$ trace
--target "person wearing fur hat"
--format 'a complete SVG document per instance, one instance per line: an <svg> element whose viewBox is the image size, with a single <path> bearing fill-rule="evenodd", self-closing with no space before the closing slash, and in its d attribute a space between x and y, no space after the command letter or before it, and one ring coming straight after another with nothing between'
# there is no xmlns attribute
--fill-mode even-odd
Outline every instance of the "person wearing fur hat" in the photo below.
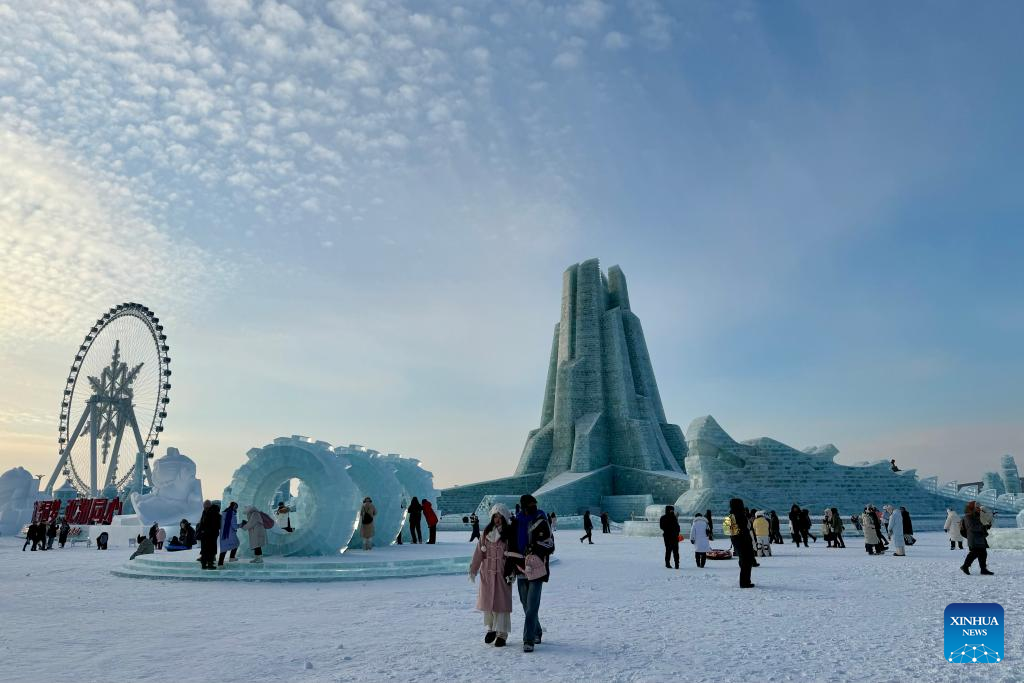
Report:
<svg viewBox="0 0 1024 683"><path fill-rule="evenodd" d="M493 506L490 511L490 520L476 545L469 569L469 577L471 582L480 577L476 609L483 612L486 631L484 643L504 648L511 628L512 592L511 583L506 580L506 553L509 549L511 527L509 522L510 514L506 506L500 503Z"/></svg>

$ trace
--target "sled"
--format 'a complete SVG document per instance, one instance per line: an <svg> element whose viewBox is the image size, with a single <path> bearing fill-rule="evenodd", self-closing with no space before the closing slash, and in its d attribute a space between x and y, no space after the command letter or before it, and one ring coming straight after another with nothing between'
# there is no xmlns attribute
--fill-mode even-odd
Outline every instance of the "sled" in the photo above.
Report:
<svg viewBox="0 0 1024 683"><path fill-rule="evenodd" d="M713 549L705 554L708 560L729 560L733 558L732 552L726 549L722 550Z"/></svg>

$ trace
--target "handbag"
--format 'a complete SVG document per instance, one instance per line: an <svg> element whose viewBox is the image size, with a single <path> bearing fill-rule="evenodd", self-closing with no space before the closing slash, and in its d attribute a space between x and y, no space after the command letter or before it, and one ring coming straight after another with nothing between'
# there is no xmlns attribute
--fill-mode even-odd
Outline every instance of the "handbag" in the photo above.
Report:
<svg viewBox="0 0 1024 683"><path fill-rule="evenodd" d="M534 580L542 578L548 574L547 568L543 560L537 555L531 554L526 556L525 561L525 575L528 580Z"/></svg>
<svg viewBox="0 0 1024 683"><path fill-rule="evenodd" d="M906 545L911 546L916 543L916 539L913 535L909 534L904 534L904 541Z"/></svg>

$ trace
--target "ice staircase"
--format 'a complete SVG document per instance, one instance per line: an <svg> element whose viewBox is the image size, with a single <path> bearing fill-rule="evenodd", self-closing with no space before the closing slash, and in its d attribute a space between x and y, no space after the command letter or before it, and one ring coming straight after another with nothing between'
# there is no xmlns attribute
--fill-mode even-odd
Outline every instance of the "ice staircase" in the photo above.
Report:
<svg viewBox="0 0 1024 683"><path fill-rule="evenodd" d="M151 556L140 556L111 571L115 576L131 578L208 581L291 582L359 581L392 578L404 578L467 573L470 560L469 555L461 556L391 560L349 560L343 556L336 558L267 558L263 564L252 564L245 560L226 564L216 570L203 570L194 559L161 559Z"/></svg>

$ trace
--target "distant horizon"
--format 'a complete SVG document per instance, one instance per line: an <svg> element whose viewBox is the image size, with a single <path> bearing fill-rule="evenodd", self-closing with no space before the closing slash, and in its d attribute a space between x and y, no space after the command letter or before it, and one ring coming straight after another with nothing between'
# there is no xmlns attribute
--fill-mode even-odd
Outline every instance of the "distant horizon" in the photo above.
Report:
<svg viewBox="0 0 1024 683"><path fill-rule="evenodd" d="M731 432L727 425L722 426L737 442L742 443L766 437L773 439L802 450L814 447L833 445L839 450L835 460L837 464L849 466L865 463L889 462L894 457L901 469L916 469L919 479L938 475L940 485L956 477L944 477L940 472L925 471L920 468L904 467L897 456L881 456L873 458L869 457L853 461L843 457L844 453L840 446L830 441L802 446L787 442L784 438L771 434L761 434L756 436L744 437L737 436ZM238 467L245 461L245 452L251 448L258 448L271 443L275 438L295 436L300 436L328 442L333 447L344 447L357 446L378 452L387 455L396 451L379 448L373 444L356 441L332 441L321 436L310 434L289 433L279 434L269 439L264 443L252 443L239 450L241 457L238 462ZM486 476L481 479L470 479L466 481L455 481L443 482L439 481L435 472L435 488L439 489L509 476L519 460L519 454L515 454L515 460L509 468L505 470L495 469L490 476ZM202 461L194 459L197 463L197 477L204 482L204 497L217 498L230 481L230 476L221 483L216 483L213 489L207 489L208 484L202 473ZM168 442L166 431L161 437L161 445L157 447L155 457L162 457L166 452L166 447L175 447L190 457L188 449L182 448L174 443L173 438ZM990 469L983 466L976 479L966 480L957 480L961 485L970 482L980 482L984 472L992 471L999 472L999 460L1005 453L1001 453L993 456L993 464ZM695 416L688 421L676 423L683 429L684 435L689 431L689 426L695 421L709 415L721 424L718 417L709 413ZM424 469L433 472L430 463L417 456L403 453L397 453L405 457L416 457ZM47 480L52 470L52 466L48 472L31 471L34 476L43 475L43 484ZM62 485L66 478L62 474L54 485L55 489ZM524 426L523 442L526 440L526 432L536 427L536 425ZM543 384L542 380L538 385L538 398ZM662 383L655 368L656 379L658 379L660 388ZM15 463L14 467L21 466Z"/></svg>
<svg viewBox="0 0 1024 683"><path fill-rule="evenodd" d="M19 465L47 477L56 462L60 398L79 343L101 312L124 300L145 303L166 326L173 372L164 439L195 460L208 495L220 492L249 449L292 434L417 457L440 487L510 475L538 419L564 267L591 258L622 266L644 332L668 420L685 428L695 416L712 414L736 440L767 436L797 447L832 442L840 463L890 459L925 476L975 481L1008 453L1024 459L1024 278L1020 278L1024 99L1019 88L1024 4L996 3L976 7L858 4L566 0L552 3L341 0L0 2L0 471Z"/></svg>

